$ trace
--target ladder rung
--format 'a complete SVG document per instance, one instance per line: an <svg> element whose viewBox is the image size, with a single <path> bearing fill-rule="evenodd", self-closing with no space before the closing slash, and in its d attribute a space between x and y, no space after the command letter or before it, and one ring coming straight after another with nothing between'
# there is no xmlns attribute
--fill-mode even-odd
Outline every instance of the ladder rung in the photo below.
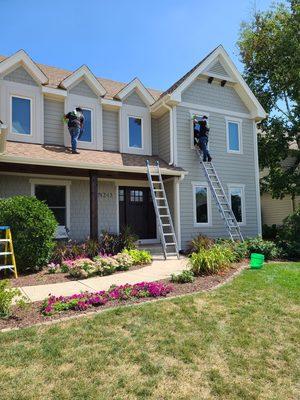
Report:
<svg viewBox="0 0 300 400"><path fill-rule="evenodd" d="M169 217L168 213L167 215L163 214L165 215L159 215L159 216L164 218Z"/></svg>
<svg viewBox="0 0 300 400"><path fill-rule="evenodd" d="M175 234L171 233L163 233L164 236L172 236Z"/></svg>
<svg viewBox="0 0 300 400"><path fill-rule="evenodd" d="M173 246L177 244L175 243L167 243L164 245L169 246Z"/></svg>
<svg viewBox="0 0 300 400"><path fill-rule="evenodd" d="M155 189L154 187L154 191L164 192L163 191L163 189Z"/></svg>
<svg viewBox="0 0 300 400"><path fill-rule="evenodd" d="M162 226L172 226L169 224L162 224Z"/></svg>
<svg viewBox="0 0 300 400"><path fill-rule="evenodd" d="M150 175L153 176L160 176L160 174L158 173L152 173L151 171Z"/></svg>
<svg viewBox="0 0 300 400"><path fill-rule="evenodd" d="M177 253L171 252L173 253L167 253L169 252L165 253L170 256L177 256Z"/></svg>
<svg viewBox="0 0 300 400"><path fill-rule="evenodd" d="M158 206L158 208L167 208L167 206Z"/></svg>
<svg viewBox="0 0 300 400"><path fill-rule="evenodd" d="M0 265L0 270L9 269L14 269L14 266L12 265Z"/></svg>
<svg viewBox="0 0 300 400"><path fill-rule="evenodd" d="M12 255L12 252L0 252L0 256L7 255Z"/></svg>
<svg viewBox="0 0 300 400"><path fill-rule="evenodd" d="M10 239L0 239L0 242L10 242Z"/></svg>

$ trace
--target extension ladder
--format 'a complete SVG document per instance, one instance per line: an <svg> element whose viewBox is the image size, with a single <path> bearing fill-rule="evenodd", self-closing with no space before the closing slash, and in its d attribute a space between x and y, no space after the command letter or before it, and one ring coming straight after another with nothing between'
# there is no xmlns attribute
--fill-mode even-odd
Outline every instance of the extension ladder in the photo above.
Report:
<svg viewBox="0 0 300 400"><path fill-rule="evenodd" d="M147 172L148 180L150 185L151 193L159 230L164 256L165 260L169 256L176 256L179 260L179 253L177 241L170 211L160 170L158 161L157 160L153 171L150 167L149 161L147 159L146 163L147 167Z"/></svg>
<svg viewBox="0 0 300 400"><path fill-rule="evenodd" d="M0 226L0 270L10 269L9 270L13 271L16 279L18 277L14 252L11 231L9 226ZM3 266L1 261L4 259L4 263ZM2 237L3 235L4 233L4 237Z"/></svg>
<svg viewBox="0 0 300 400"><path fill-rule="evenodd" d="M212 193L215 199L217 206L222 218L224 219L225 225L231 239L232 240L239 240L243 241L243 237L239 226L228 200L223 187L212 162L203 162L202 159L200 150L196 150L198 154L201 163L204 169L204 171Z"/></svg>

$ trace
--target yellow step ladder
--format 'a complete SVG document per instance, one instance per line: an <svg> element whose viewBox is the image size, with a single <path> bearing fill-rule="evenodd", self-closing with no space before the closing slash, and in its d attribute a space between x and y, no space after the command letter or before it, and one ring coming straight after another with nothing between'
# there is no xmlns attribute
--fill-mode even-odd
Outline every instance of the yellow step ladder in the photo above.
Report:
<svg viewBox="0 0 300 400"><path fill-rule="evenodd" d="M15 258L12 238L11 231L9 226L0 226L0 271L3 270L8 269L14 272L14 273L16 279L18 277ZM2 264L2 263L4 259L4 264Z"/></svg>

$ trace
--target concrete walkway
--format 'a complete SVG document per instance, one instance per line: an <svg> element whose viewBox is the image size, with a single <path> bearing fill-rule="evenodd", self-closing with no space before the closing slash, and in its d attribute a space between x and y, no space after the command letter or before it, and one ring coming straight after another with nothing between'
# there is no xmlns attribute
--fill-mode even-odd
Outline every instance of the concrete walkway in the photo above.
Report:
<svg viewBox="0 0 300 400"><path fill-rule="evenodd" d="M102 277L95 277L82 280L66 282L51 284L31 286L26 286L19 288L23 293L31 302L43 300L50 294L57 296L65 296L87 291L91 292L110 289L108 288L112 285L122 285L127 283L132 284L144 281L152 282L167 278L173 273L178 273L187 268L187 258L182 257L180 260L176 259L162 260L158 259L154 259L153 263L140 269L111 275Z"/></svg>

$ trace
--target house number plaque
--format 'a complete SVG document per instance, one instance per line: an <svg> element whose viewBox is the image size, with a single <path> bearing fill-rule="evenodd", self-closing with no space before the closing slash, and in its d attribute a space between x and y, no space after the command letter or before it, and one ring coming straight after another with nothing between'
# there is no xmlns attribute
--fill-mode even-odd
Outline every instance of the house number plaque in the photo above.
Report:
<svg viewBox="0 0 300 400"><path fill-rule="evenodd" d="M113 193L109 192L101 192L97 194L101 197L99 198L106 199L112 199L113 197Z"/></svg>

